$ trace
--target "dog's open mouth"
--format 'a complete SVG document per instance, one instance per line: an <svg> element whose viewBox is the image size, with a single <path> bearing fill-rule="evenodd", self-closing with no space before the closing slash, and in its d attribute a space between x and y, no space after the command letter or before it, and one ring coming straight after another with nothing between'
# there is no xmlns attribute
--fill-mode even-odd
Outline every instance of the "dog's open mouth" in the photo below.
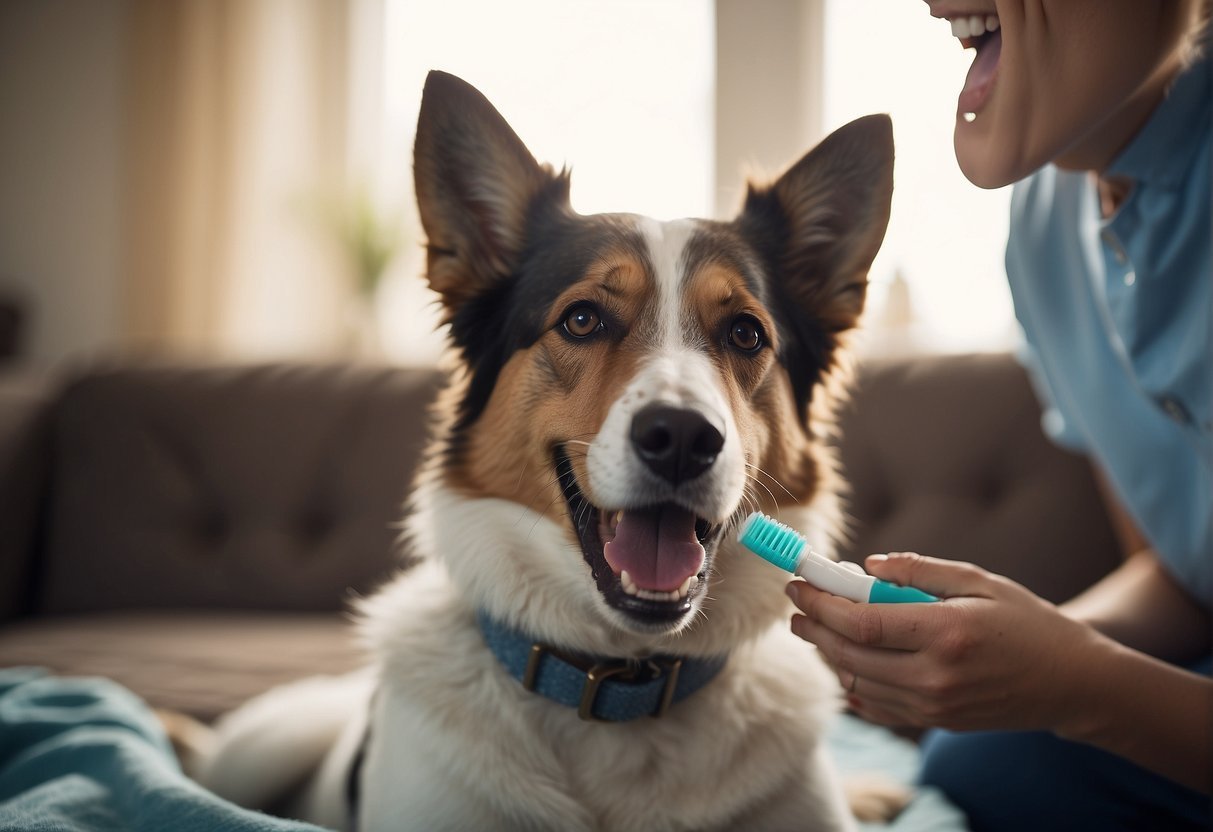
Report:
<svg viewBox="0 0 1213 832"><path fill-rule="evenodd" d="M621 510L603 510L588 501L578 484L571 464L562 447L555 453L555 467L573 526L596 584L608 604L643 625L659 627L679 622L690 609L693 598L703 590L705 576L723 528L695 515L692 511L671 502Z"/></svg>

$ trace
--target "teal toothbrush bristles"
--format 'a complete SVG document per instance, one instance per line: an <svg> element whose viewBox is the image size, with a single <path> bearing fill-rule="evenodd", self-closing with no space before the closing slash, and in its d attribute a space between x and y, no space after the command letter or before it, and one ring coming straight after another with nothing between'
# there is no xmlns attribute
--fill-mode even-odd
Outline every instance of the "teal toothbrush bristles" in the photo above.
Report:
<svg viewBox="0 0 1213 832"><path fill-rule="evenodd" d="M790 573L794 573L798 564L800 554L807 544L806 539L793 529L762 513L755 512L748 517L742 527L739 540L743 545L769 562Z"/></svg>

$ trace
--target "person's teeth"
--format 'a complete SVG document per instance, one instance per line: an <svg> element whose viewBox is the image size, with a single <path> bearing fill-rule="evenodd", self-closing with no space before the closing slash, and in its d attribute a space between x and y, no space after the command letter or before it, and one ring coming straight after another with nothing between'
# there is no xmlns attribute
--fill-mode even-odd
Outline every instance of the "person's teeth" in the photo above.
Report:
<svg viewBox="0 0 1213 832"><path fill-rule="evenodd" d="M1000 27L999 18L995 15L971 15L960 17L950 20L952 36L962 40L979 37L987 33L997 31Z"/></svg>

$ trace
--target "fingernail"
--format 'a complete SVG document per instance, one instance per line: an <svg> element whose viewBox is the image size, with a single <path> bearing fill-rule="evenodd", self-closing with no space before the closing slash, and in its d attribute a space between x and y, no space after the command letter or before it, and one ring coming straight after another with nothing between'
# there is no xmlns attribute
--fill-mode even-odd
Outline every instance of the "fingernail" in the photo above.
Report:
<svg viewBox="0 0 1213 832"><path fill-rule="evenodd" d="M880 563L887 561L889 556L886 554L873 554L868 557L867 561L871 562Z"/></svg>
<svg viewBox="0 0 1213 832"><path fill-rule="evenodd" d="M785 593L794 601L796 601L798 597L798 587L797 582L790 582L785 588Z"/></svg>

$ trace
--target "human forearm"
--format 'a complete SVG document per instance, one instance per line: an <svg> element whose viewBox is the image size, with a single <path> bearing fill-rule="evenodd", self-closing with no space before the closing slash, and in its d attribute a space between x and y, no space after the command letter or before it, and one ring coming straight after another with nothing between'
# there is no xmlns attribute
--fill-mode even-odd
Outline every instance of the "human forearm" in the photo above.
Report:
<svg viewBox="0 0 1213 832"><path fill-rule="evenodd" d="M1168 575L1152 551L1144 549L1126 560L1122 566L1078 596L1060 607L1066 615L1091 626L1121 644L1167 661L1176 662L1190 661L1208 652L1210 644L1210 623L1208 613Z"/></svg>
<svg viewBox="0 0 1213 832"><path fill-rule="evenodd" d="M1087 654L1081 666L1074 668L1070 713L1056 729L1059 735L1099 747L1203 793L1213 793L1213 680L1183 670L1104 638Z"/></svg>

